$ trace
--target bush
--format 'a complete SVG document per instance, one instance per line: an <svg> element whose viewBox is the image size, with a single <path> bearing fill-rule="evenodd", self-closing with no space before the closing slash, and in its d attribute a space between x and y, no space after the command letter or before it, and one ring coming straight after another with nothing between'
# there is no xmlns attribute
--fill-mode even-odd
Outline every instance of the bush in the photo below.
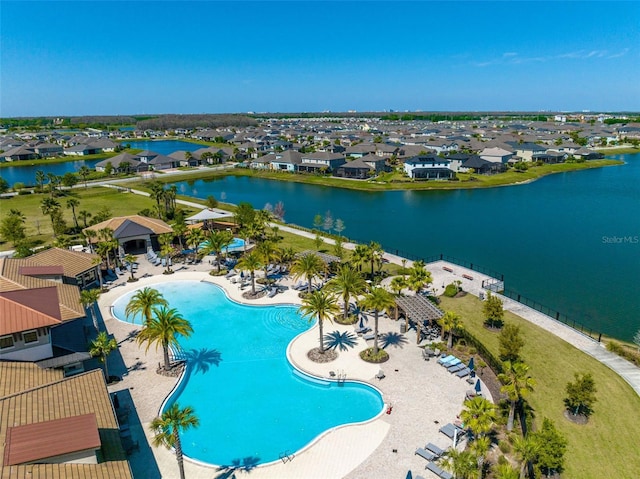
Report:
<svg viewBox="0 0 640 479"><path fill-rule="evenodd" d="M27 189L22 189L18 191L18 195L28 195L32 194L32 191Z"/></svg>
<svg viewBox="0 0 640 479"><path fill-rule="evenodd" d="M445 289L444 295L448 297L455 297L458 292L458 288L455 284L451 283L452 284L447 285Z"/></svg>
<svg viewBox="0 0 640 479"><path fill-rule="evenodd" d="M640 366L640 352L636 351L629 347L615 341L608 341L606 345L607 349L608 350L624 358L633 363L637 366Z"/></svg>
<svg viewBox="0 0 640 479"><path fill-rule="evenodd" d="M360 352L360 356L364 361L372 363L383 363L389 359L389 355L384 349L380 348L377 355L373 355L373 348L369 348Z"/></svg>
<svg viewBox="0 0 640 479"><path fill-rule="evenodd" d="M21 190L25 188L25 184L22 182L16 182L15 184L14 182L13 188L16 192L17 191Z"/></svg>
<svg viewBox="0 0 640 479"><path fill-rule="evenodd" d="M510 444L506 441L500 441L498 444L498 446L500 450L503 454L506 454L510 453L511 449L511 448ZM501 458L503 457L505 456L501 456Z"/></svg>

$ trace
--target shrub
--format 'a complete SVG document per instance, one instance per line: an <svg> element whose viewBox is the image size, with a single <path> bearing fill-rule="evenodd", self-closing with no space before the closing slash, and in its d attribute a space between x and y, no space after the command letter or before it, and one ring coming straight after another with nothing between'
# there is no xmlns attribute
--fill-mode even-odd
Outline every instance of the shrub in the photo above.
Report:
<svg viewBox="0 0 640 479"><path fill-rule="evenodd" d="M507 454L510 453L511 449L511 448L510 444L506 441L500 441L498 444L498 446L500 450L503 454ZM505 456L500 456L500 458L503 458Z"/></svg>
<svg viewBox="0 0 640 479"><path fill-rule="evenodd" d="M640 352L636 351L629 347L615 341L608 341L606 345L607 349L608 350L628 360L633 363L637 366L640 366Z"/></svg>
<svg viewBox="0 0 640 479"><path fill-rule="evenodd" d="M457 287L454 283L451 283L446 286L445 290L444 295L448 297L455 297L458 292L458 288Z"/></svg>
<svg viewBox="0 0 640 479"><path fill-rule="evenodd" d="M16 192L17 191L21 190L25 188L25 184L22 182L16 182L15 184L14 182L13 188Z"/></svg>
<svg viewBox="0 0 640 479"><path fill-rule="evenodd" d="M380 348L377 355L373 355L373 348L368 348L360 352L360 356L364 361L372 363L381 363L386 361L389 359L389 355L385 350Z"/></svg>
<svg viewBox="0 0 640 479"><path fill-rule="evenodd" d="M28 195L32 194L32 191L27 189L22 189L18 191L18 195Z"/></svg>

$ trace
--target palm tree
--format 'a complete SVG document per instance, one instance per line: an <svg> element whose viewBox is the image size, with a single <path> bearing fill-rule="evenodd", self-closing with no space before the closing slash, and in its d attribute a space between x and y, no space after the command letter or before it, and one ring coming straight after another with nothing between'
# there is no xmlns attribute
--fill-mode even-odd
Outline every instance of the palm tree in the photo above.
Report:
<svg viewBox="0 0 640 479"><path fill-rule="evenodd" d="M353 252L351 257L351 261L357 266L359 271L362 271L362 265L367 263L369 255L369 249L367 245L357 244Z"/></svg>
<svg viewBox="0 0 640 479"><path fill-rule="evenodd" d="M469 445L470 450L475 456L478 467L477 474L478 479L482 479L483 475L483 471L487 453L488 453L491 446L491 441L490 437L486 436L478 437Z"/></svg>
<svg viewBox="0 0 640 479"><path fill-rule="evenodd" d="M165 273L168 274L172 273L170 262L170 257L173 253L174 250L172 245L173 239L173 233L165 233L158 236L158 240L161 247L160 251L161 255L165 257L166 268Z"/></svg>
<svg viewBox="0 0 640 479"><path fill-rule="evenodd" d="M109 382L110 376L108 370L107 356L118 347L115 339L109 337L105 331L101 331L97 336L95 340L91 341L89 348L89 352L92 357L98 357L99 362L104 363L106 381Z"/></svg>
<svg viewBox="0 0 640 479"><path fill-rule="evenodd" d="M86 210L82 210L78 212L78 218L82 220L85 228L89 227L88 226L87 221L92 215L92 213Z"/></svg>
<svg viewBox="0 0 640 479"><path fill-rule="evenodd" d="M378 331L379 313L392 307L395 305L395 301L391 293L382 287L374 287L364 298L362 302L363 307L374 310L374 337L373 356L377 355L379 350L378 345Z"/></svg>
<svg viewBox="0 0 640 479"><path fill-rule="evenodd" d="M78 173L79 176L82 177L85 184L85 188L87 188L87 179L91 172L91 170L85 165L84 165L79 168Z"/></svg>
<svg viewBox="0 0 640 479"><path fill-rule="evenodd" d="M55 192L57 192L57 188L61 181L61 177L51 172L47 173L47 175L49 182L49 184L48 184L51 197L52 199L55 195Z"/></svg>
<svg viewBox="0 0 640 479"><path fill-rule="evenodd" d="M195 414L193 408L189 406L181 409L176 402L170 408L163 412L161 416L152 420L150 428L155 435L152 441L155 447L162 445L169 449L174 448L175 450L181 479L185 478L183 459L183 454L180 437L181 432L199 426L199 420Z"/></svg>
<svg viewBox="0 0 640 479"><path fill-rule="evenodd" d="M269 276L267 271L268 265L279 260L280 256L280 253L274 242L269 240L266 240L259 244L256 248L257 253L264 266L265 279Z"/></svg>
<svg viewBox="0 0 640 479"><path fill-rule="evenodd" d="M128 267L130 272L130 280L128 281L132 282L135 281L134 272L134 264L136 260L135 256L131 254L127 254L124 258L124 261L128 263Z"/></svg>
<svg viewBox="0 0 640 479"><path fill-rule="evenodd" d="M46 176L45 172L41 170L37 170L35 173L35 180L38 191L41 192L43 189L44 182L46 181Z"/></svg>
<svg viewBox="0 0 640 479"><path fill-rule="evenodd" d="M477 463L473 453L468 450L460 451L451 447L439 461L442 467L453 474L454 479L475 479L477 471Z"/></svg>
<svg viewBox="0 0 640 479"><path fill-rule="evenodd" d="M312 293L312 280L315 278L320 276L320 273L324 271L325 267L324 263L320 257L314 253L309 253L298 257L294 262L291 268L291 272L296 280L301 277L305 277L308 283L308 293Z"/></svg>
<svg viewBox="0 0 640 479"><path fill-rule="evenodd" d="M56 200L51 197L45 197L41 202L41 209L44 215L49 215L52 225L53 233L54 237L57 237L56 231L57 229L55 220L55 216L57 212L59 212L60 207L60 203Z"/></svg>
<svg viewBox="0 0 640 479"><path fill-rule="evenodd" d="M335 296L330 292L322 290L318 290L311 293L304 298L298 311L304 316L309 316L311 321L315 318L318 318L320 349L320 353L323 354L325 350L324 346L323 325L324 320L331 321L339 312L339 307Z"/></svg>
<svg viewBox="0 0 640 479"><path fill-rule="evenodd" d="M445 333L449 333L447 345L448 349L451 349L453 345L453 340L454 332L461 327L461 320L460 316L456 313L451 311L447 311L438 321L442 329L441 335L442 333L441 339L444 340Z"/></svg>
<svg viewBox="0 0 640 479"><path fill-rule="evenodd" d="M145 288L138 290L130 299L125 309L125 313L127 317L131 316L132 318L139 314L140 314L145 318L144 324L151 322L153 309L158 306L168 306L168 302L166 300L158 290L146 286Z"/></svg>
<svg viewBox="0 0 640 479"><path fill-rule="evenodd" d="M256 296L255 295L255 271L263 266L258 253L254 250L249 253L244 255L238 262L237 267L250 272L250 275L252 287L252 295Z"/></svg>
<svg viewBox="0 0 640 479"><path fill-rule="evenodd" d="M171 225L175 236L177 236L179 243L181 252L184 249L182 239L185 234L186 234L187 230L187 226L183 217L181 220L177 220Z"/></svg>
<svg viewBox="0 0 640 479"><path fill-rule="evenodd" d="M495 479L518 479L519 475L518 471L513 468L509 463L503 463L497 465L494 469L494 475Z"/></svg>
<svg viewBox="0 0 640 479"><path fill-rule="evenodd" d="M100 290L96 289L91 289L89 290L82 290L80 293L80 302L84 308L91 306L92 318L93 323L97 332L99 330L98 323L96 305L100 295Z"/></svg>
<svg viewBox="0 0 640 479"><path fill-rule="evenodd" d="M156 202L156 206L159 218L163 218L162 217L161 201L164 194L164 186L162 182L155 180L157 181L153 181L149 184L150 194L150 198Z"/></svg>
<svg viewBox="0 0 640 479"><path fill-rule="evenodd" d="M216 256L217 271L220 272L221 256L222 251L232 243L233 239L233 235L230 231L224 230L209 230L206 235L206 242L203 249L205 255L214 252Z"/></svg>
<svg viewBox="0 0 640 479"><path fill-rule="evenodd" d="M524 479L528 464L537 461L540 451L540 447L539 443L534 436L530 435L529 436L523 437L519 436L515 437L513 441L514 451L520 462L520 473L519 478Z"/></svg>
<svg viewBox="0 0 640 479"><path fill-rule="evenodd" d="M417 294L421 289L432 282L432 280L430 272L426 270L424 261L419 260L414 262L409 274L407 281L409 288Z"/></svg>
<svg viewBox="0 0 640 479"><path fill-rule="evenodd" d="M186 234L187 244L194 247L195 252L195 256L197 260L198 253L200 246L200 244L204 242L205 238L205 233L201 228L197 227L198 228L193 228L188 230Z"/></svg>
<svg viewBox="0 0 640 479"><path fill-rule="evenodd" d="M67 208L69 208L72 210L72 214L76 229L79 229L79 226L78 221L76 216L75 207L79 206L80 203L78 199L74 198L69 198L66 203Z"/></svg>
<svg viewBox="0 0 640 479"><path fill-rule="evenodd" d="M163 349L164 365L164 371L170 370L169 349L170 346L179 347L178 336L189 337L193 331L192 327L189 321L183 318L179 312L174 308L161 307L159 308L153 308L153 315L152 319L146 323L136 338L138 344L147 343L146 352L152 344L156 342L156 346L161 345Z"/></svg>
<svg viewBox="0 0 640 479"><path fill-rule="evenodd" d="M516 405L526 397L529 393L533 391L536 383L534 379L529 374L529 368L524 362L513 362L507 361L503 363L503 373L499 374L498 378L502 383L501 392L507 394L510 404L510 408L507 426L507 431L512 431L513 427Z"/></svg>
<svg viewBox="0 0 640 479"><path fill-rule="evenodd" d="M460 418L467 428L469 428L476 438L485 436L491 431L496 419L496 407L492 402L481 396L477 396L473 398L465 400L463 404L465 408L460 414Z"/></svg>
<svg viewBox="0 0 640 479"><path fill-rule="evenodd" d="M339 268L336 275L327 285L329 290L342 296L343 304L343 317L345 321L347 320L349 307L349 301L351 296L357 296L363 293L366 289L366 283L359 272L354 269L350 264L344 263Z"/></svg>

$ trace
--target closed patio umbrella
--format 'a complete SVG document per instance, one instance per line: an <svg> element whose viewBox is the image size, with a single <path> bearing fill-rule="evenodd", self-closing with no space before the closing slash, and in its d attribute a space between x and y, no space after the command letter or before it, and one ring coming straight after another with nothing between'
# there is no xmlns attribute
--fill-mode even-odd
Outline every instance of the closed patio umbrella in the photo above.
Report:
<svg viewBox="0 0 640 479"><path fill-rule="evenodd" d="M480 380L479 378L476 382L475 387L476 394L481 394L481 385Z"/></svg>
<svg viewBox="0 0 640 479"><path fill-rule="evenodd" d="M470 371L474 371L475 370L474 359L475 358L471 357L468 364L468 367Z"/></svg>
<svg viewBox="0 0 640 479"><path fill-rule="evenodd" d="M406 479L413 479L412 472L410 470L407 472Z"/></svg>

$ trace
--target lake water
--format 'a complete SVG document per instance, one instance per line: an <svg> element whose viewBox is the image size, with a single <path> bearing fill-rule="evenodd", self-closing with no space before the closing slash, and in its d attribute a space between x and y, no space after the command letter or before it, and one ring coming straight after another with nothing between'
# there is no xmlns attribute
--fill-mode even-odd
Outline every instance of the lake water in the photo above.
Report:
<svg viewBox="0 0 640 479"><path fill-rule="evenodd" d="M346 225L345 236L362 241L377 240L389 251L424 257L445 253L505 274L506 287L560 312L564 315L598 331L629 340L640 327L640 282L637 277L640 271L640 154L618 156L626 165L552 175L525 185L476 190L363 192L246 177L228 177L177 183L179 193L202 198L212 195L229 203L249 202L257 208L283 201L286 221L312 228L314 215L330 211L334 219L341 218Z"/></svg>
<svg viewBox="0 0 640 479"><path fill-rule="evenodd" d="M77 160L62 163L31 165L29 161L19 162L15 162L15 166L10 166L0 169L0 176L6 180L10 185L20 182L30 185L35 185L35 174L37 170L41 170L47 173L52 173L61 176L68 172L77 172L83 165L93 169L96 163L103 160ZM202 145L176 140L160 140L156 141L133 141L123 142L130 144L133 149L150 150L165 155L172 153L179 150L190 151L194 151L204 147Z"/></svg>

